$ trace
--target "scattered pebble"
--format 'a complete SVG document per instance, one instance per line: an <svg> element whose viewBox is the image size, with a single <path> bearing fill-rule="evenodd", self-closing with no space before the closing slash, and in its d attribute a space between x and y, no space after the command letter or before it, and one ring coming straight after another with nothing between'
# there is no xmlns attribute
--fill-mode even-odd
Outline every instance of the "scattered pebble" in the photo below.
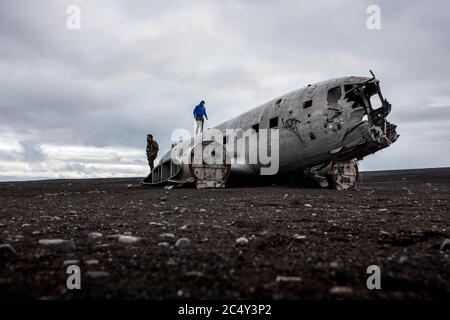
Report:
<svg viewBox="0 0 450 320"><path fill-rule="evenodd" d="M377 210L379 211L377 212L388 212L388 209L386 208L382 208Z"/></svg>
<svg viewBox="0 0 450 320"><path fill-rule="evenodd" d="M445 251L450 249L450 239L445 239L441 245L440 247L440 251Z"/></svg>
<svg viewBox="0 0 450 320"><path fill-rule="evenodd" d="M119 242L121 243L130 244L138 242L140 239L137 237L125 235L120 235L118 239Z"/></svg>
<svg viewBox="0 0 450 320"><path fill-rule="evenodd" d="M73 265L79 265L80 263L80 261L78 260L65 260L63 263L64 267L67 267Z"/></svg>
<svg viewBox="0 0 450 320"><path fill-rule="evenodd" d="M192 243L190 242L192 241L187 238L181 238L176 241L175 246L181 248L186 248L191 247Z"/></svg>
<svg viewBox="0 0 450 320"><path fill-rule="evenodd" d="M276 282L300 282L302 280L301 277L293 276L277 276L276 278Z"/></svg>
<svg viewBox="0 0 450 320"><path fill-rule="evenodd" d="M96 241L100 240L103 236L101 233L95 232L90 232L88 235L88 239L92 241Z"/></svg>
<svg viewBox="0 0 450 320"><path fill-rule="evenodd" d="M236 243L239 245L243 245L248 244L249 240L247 238L243 237L240 237L236 239Z"/></svg>
<svg viewBox="0 0 450 320"><path fill-rule="evenodd" d="M202 209L199 210L200 213L206 213L207 211L207 210L202 208Z"/></svg>
<svg viewBox="0 0 450 320"><path fill-rule="evenodd" d="M329 291L330 294L337 295L348 295L353 293L353 289L351 287L339 286L334 286L336 287L332 287Z"/></svg>
<svg viewBox="0 0 450 320"><path fill-rule="evenodd" d="M338 269L339 267L339 263L336 261L332 261L329 265L330 268L334 269Z"/></svg>
<svg viewBox="0 0 450 320"><path fill-rule="evenodd" d="M177 263L173 258L169 258L166 263L168 266L176 266L177 264Z"/></svg>
<svg viewBox="0 0 450 320"><path fill-rule="evenodd" d="M312 208L312 205L310 204L305 204L304 207L307 207Z"/></svg>
<svg viewBox="0 0 450 320"><path fill-rule="evenodd" d="M164 247L168 247L170 244L167 242L161 242L157 244L159 245L158 246Z"/></svg>
<svg viewBox="0 0 450 320"><path fill-rule="evenodd" d="M86 260L85 263L87 265L95 265L99 263L99 261L95 259L88 259L90 260Z"/></svg>
<svg viewBox="0 0 450 320"><path fill-rule="evenodd" d="M160 237L165 238L175 238L175 235L171 233L163 233L159 235Z"/></svg>
<svg viewBox="0 0 450 320"><path fill-rule="evenodd" d="M76 249L75 245L72 241L59 239L41 239L43 240L39 240L39 244L46 246L54 247L57 252L66 253L74 251Z"/></svg>
<svg viewBox="0 0 450 320"><path fill-rule="evenodd" d="M21 228L27 228L33 226L30 224L26 223L22 225Z"/></svg>
<svg viewBox="0 0 450 320"><path fill-rule="evenodd" d="M86 277L89 278L94 279L108 277L110 273L102 271L96 271L90 270L86 272Z"/></svg>
<svg viewBox="0 0 450 320"><path fill-rule="evenodd" d="M44 245L57 245L62 243L66 240L58 239L41 239L43 240L39 240L39 244Z"/></svg>
<svg viewBox="0 0 450 320"><path fill-rule="evenodd" d="M11 255L16 255L16 252L14 248L9 244L4 244L0 245L0 256Z"/></svg>
<svg viewBox="0 0 450 320"><path fill-rule="evenodd" d="M196 271L188 271L190 272L186 272L186 276L201 277L205 276L204 275L202 272Z"/></svg>

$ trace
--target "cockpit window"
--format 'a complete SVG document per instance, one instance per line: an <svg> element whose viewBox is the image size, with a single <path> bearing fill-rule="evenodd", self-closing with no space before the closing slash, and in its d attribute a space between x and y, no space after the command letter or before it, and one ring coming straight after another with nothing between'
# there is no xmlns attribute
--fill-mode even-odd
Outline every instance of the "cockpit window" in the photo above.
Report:
<svg viewBox="0 0 450 320"><path fill-rule="evenodd" d="M377 109L381 107L382 107L382 102L378 94L375 94L370 97L370 102L372 109L376 110Z"/></svg>
<svg viewBox="0 0 450 320"><path fill-rule="evenodd" d="M347 100L349 102L355 102L352 104L352 108L356 108L359 107L364 106L364 102L360 94L358 94L356 90L354 85L349 84L344 86L345 96L344 96Z"/></svg>

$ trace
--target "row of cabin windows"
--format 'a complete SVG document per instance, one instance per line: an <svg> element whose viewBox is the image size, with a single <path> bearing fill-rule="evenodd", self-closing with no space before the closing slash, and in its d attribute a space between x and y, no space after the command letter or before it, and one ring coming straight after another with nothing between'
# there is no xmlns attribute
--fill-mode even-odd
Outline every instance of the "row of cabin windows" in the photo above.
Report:
<svg viewBox="0 0 450 320"><path fill-rule="evenodd" d="M328 100L333 100L333 98L336 100L342 95L341 88L342 87L338 86L330 89L329 88L328 95ZM313 103L313 100L308 100L303 103L303 108L306 109L311 107ZM283 99L279 99L275 104L278 106L281 104L282 100ZM347 87L345 90L347 91ZM347 85L350 86L352 85Z"/></svg>
<svg viewBox="0 0 450 320"><path fill-rule="evenodd" d="M278 117L274 117L269 120L269 128L277 128L278 126ZM259 123L252 126L252 128L257 134L259 131ZM224 136L223 139L223 143L224 145L227 144L228 140L226 136Z"/></svg>
<svg viewBox="0 0 450 320"><path fill-rule="evenodd" d="M277 128L278 126L278 115L277 117L271 118L269 121L269 128ZM252 128L257 134L259 131L259 123L254 125L253 124Z"/></svg>
<svg viewBox="0 0 450 320"><path fill-rule="evenodd" d="M340 97L341 93L341 88L339 87L334 87L336 88L331 88L328 92L328 100L337 100L336 97ZM269 128L277 128L278 126L278 117L274 117L269 120ZM312 107L313 101L314 100L308 100L303 103L303 108L306 109ZM257 134L259 131L259 123L254 125L253 124L252 128ZM223 144L227 144L227 137L225 136L223 140ZM282 100L281 99L276 103L277 105L281 104Z"/></svg>

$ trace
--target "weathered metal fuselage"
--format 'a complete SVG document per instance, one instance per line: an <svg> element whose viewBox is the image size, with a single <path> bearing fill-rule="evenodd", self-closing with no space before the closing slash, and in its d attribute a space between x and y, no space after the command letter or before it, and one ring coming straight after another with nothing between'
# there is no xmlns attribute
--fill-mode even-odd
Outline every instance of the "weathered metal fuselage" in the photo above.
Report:
<svg viewBox="0 0 450 320"><path fill-rule="evenodd" d="M287 94L249 111L216 127L223 132L227 129L248 129L258 123L260 129L269 129L271 119L278 118L278 128L280 129L279 162L280 173L311 167L329 161L344 161L356 158L361 158L388 146L396 140L398 136L395 131L396 126L388 123L385 118L390 111L390 104L385 100L379 102L383 105L378 109L374 110L370 101L371 96L376 95L383 99L376 79L363 77L343 77L307 86ZM251 166L257 172L258 166ZM236 168L241 172L235 165L232 169Z"/></svg>
<svg viewBox="0 0 450 320"><path fill-rule="evenodd" d="M252 128L265 129L279 128L279 173L283 174L313 167L329 162L347 161L356 158L360 159L388 146L397 139L396 126L387 122L386 118L392 106L382 96L377 79L373 78L349 76L330 80L307 86L282 96L242 114L215 127L226 136L226 130L233 129L240 129L244 131ZM239 161L232 161L231 174L256 175L260 173L261 164L239 164ZM235 148L230 148L230 144L237 142L226 139L225 148L233 150L230 159L242 158L246 155L237 153ZM195 145L201 141L201 134L185 142L175 148L185 148L187 144ZM258 144L250 144L247 151L257 152ZM171 151L162 157L162 162L167 162L170 157ZM377 108L372 105L371 99L377 98L379 104Z"/></svg>

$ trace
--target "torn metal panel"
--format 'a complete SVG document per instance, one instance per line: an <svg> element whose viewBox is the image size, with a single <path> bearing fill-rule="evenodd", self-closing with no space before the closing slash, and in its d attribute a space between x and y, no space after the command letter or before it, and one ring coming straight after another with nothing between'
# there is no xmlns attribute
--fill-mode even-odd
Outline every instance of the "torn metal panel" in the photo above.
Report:
<svg viewBox="0 0 450 320"><path fill-rule="evenodd" d="M357 161L353 159L351 160L342 162L336 161L327 163L323 165L317 166L311 168L305 169L304 174L309 178L315 181L322 188L329 188L339 190L351 190L356 189L357 182L359 177L359 173Z"/></svg>

